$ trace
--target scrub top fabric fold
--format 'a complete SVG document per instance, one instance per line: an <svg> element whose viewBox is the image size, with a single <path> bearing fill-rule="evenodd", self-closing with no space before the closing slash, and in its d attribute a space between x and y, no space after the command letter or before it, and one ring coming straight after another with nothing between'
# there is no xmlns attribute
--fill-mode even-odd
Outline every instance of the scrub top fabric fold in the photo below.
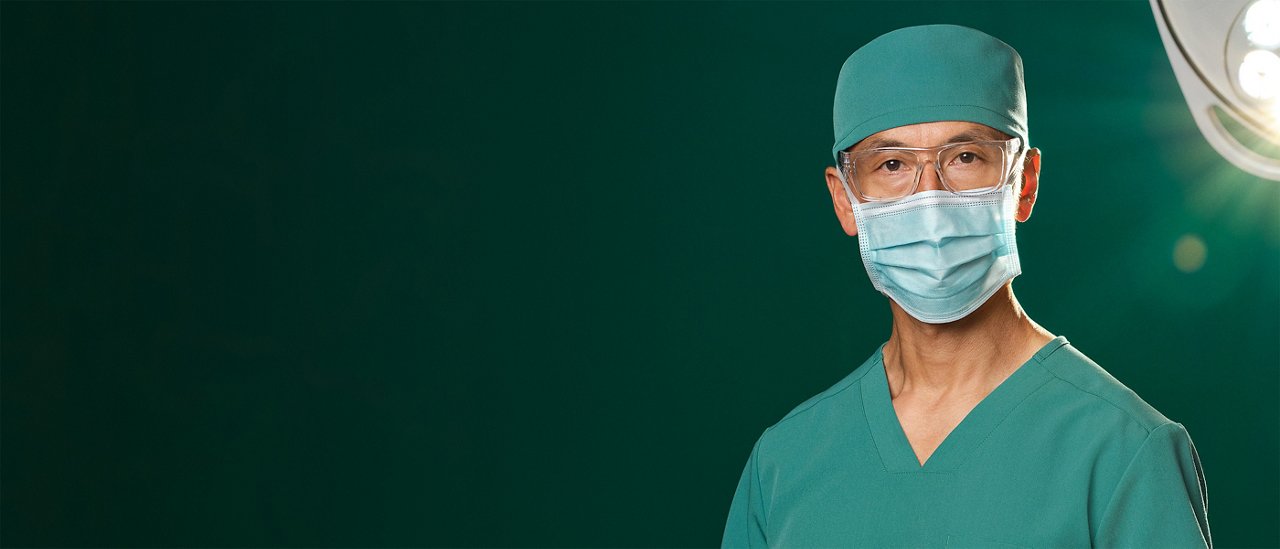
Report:
<svg viewBox="0 0 1280 549"><path fill-rule="evenodd" d="M1212 547L1207 518L1207 489L1198 454L1184 426L1170 420L1059 336L1043 347L976 405L921 466L894 412L883 362L882 346L848 376L798 406L760 435L751 451L732 500L721 547Z"/></svg>

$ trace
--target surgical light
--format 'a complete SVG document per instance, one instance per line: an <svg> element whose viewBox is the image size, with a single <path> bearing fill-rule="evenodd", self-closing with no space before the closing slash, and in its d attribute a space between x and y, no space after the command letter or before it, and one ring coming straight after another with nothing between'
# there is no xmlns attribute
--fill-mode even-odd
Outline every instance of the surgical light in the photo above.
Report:
<svg viewBox="0 0 1280 549"><path fill-rule="evenodd" d="M1211 146L1228 161L1246 171L1263 178L1280 181L1280 159L1274 155L1280 148L1280 60L1276 50L1280 47L1280 0L1150 0L1157 24L1176 77L1197 126Z"/></svg>

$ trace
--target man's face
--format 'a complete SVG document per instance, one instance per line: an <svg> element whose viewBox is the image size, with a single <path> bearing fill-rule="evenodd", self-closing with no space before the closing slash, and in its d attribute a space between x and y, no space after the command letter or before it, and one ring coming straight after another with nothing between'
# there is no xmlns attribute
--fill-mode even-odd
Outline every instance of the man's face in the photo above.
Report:
<svg viewBox="0 0 1280 549"><path fill-rule="evenodd" d="M986 125L964 121L940 121L907 125L889 129L871 135L856 144L849 151L854 152L872 148L891 147L930 148L957 142L994 140L1003 141L1012 137ZM1023 168L1017 221L1024 221L1029 217L1037 189L1039 166L1039 150L1033 149L1028 152ZM851 236L858 234L848 195L845 191L835 167L827 167L826 179L837 215L847 234ZM944 189L936 171L924 169L915 193ZM855 194L855 198L860 202L866 202Z"/></svg>

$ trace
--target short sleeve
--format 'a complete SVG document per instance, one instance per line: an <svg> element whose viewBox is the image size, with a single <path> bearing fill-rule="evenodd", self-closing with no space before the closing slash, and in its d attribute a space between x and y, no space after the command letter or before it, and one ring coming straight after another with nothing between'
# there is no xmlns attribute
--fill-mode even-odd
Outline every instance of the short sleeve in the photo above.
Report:
<svg viewBox="0 0 1280 549"><path fill-rule="evenodd" d="M758 479L758 454L761 441L757 440L742 473L732 500L722 539L722 549L734 548L767 547L765 534L765 518L763 514L762 494Z"/></svg>
<svg viewBox="0 0 1280 549"><path fill-rule="evenodd" d="M1100 521L1093 545L1100 547L1212 547L1207 515L1207 488L1198 454L1185 428L1179 423L1169 423L1152 430L1127 467L1113 493Z"/></svg>

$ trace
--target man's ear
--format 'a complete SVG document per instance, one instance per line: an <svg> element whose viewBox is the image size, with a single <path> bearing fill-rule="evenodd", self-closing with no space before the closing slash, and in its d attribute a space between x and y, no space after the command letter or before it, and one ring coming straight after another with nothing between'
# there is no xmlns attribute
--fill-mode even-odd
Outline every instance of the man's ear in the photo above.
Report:
<svg viewBox="0 0 1280 549"><path fill-rule="evenodd" d="M1028 151L1024 162L1021 188L1015 217L1018 222L1025 222L1030 216L1037 197L1038 189L1038 178L1040 170L1041 160L1040 149L1033 148Z"/></svg>
<svg viewBox="0 0 1280 549"><path fill-rule="evenodd" d="M842 184L837 168L828 166L825 170L825 178L837 217L846 234L850 236L856 236L858 232L856 221L852 209L851 198Z"/></svg>

